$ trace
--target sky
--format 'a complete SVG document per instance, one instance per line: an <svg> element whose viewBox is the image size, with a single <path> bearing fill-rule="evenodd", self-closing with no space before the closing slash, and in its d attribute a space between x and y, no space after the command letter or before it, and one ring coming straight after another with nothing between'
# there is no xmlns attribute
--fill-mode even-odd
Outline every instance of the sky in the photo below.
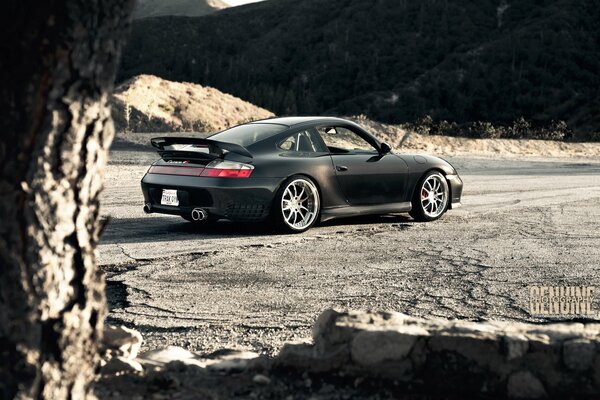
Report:
<svg viewBox="0 0 600 400"><path fill-rule="evenodd" d="M224 1L232 6L237 6L241 5L256 2L261 1L263 0L224 0Z"/></svg>

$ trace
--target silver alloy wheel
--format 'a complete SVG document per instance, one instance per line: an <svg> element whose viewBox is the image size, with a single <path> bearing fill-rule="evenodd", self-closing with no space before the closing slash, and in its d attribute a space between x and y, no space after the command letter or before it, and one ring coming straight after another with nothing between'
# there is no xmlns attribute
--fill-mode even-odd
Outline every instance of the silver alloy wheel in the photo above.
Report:
<svg viewBox="0 0 600 400"><path fill-rule="evenodd" d="M436 218L442 214L446 209L448 198L448 191L447 184L442 181L443 177L437 174L435 174L428 177L423 183L421 190L421 204L425 215L430 218Z"/></svg>
<svg viewBox="0 0 600 400"><path fill-rule="evenodd" d="M288 226L294 230L302 230L311 225L317 217L319 210L319 194L317 188L311 181L299 178L294 180L288 184L283 193L281 204L281 208L284 221Z"/></svg>

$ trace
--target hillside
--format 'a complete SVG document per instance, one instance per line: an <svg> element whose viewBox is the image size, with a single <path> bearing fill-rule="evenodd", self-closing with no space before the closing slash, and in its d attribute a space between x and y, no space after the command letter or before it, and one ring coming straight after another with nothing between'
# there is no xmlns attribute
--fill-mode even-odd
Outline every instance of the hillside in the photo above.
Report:
<svg viewBox="0 0 600 400"><path fill-rule="evenodd" d="M228 4L220 0L138 0L134 9L133 16L134 19L162 16L188 16L193 17L206 15L221 9L229 7Z"/></svg>
<svg viewBox="0 0 600 400"><path fill-rule="evenodd" d="M203 132L215 132L244 122L274 116L269 111L253 105L233 96L221 92L212 88L189 83L172 82L148 75L141 75L128 80L116 88L112 98L113 114L117 131L150 132L190 131Z"/></svg>
<svg viewBox="0 0 600 400"><path fill-rule="evenodd" d="M487 121L496 124L510 124L521 117L545 127L553 120L563 120L583 138L591 132L600 132L600 11L593 0L525 0L501 5L499 1L429 0L414 2L391 0L364 1L360 0L277 0L228 9L212 15L196 18L154 18L134 23L131 40L125 52L119 76L122 80L141 73L151 73L169 79L195 82L218 88L281 114L365 114L377 120L394 123L416 121L429 114L435 121L446 120L461 123Z"/></svg>
<svg viewBox="0 0 600 400"><path fill-rule="evenodd" d="M396 150L403 152L407 151L450 156L462 156L466 155L473 156L513 158L525 157L560 158L581 158L600 159L600 143L567 143L555 140L495 139L490 138L480 139L461 137L451 137L418 133L405 126L384 124L370 120L363 116L349 117L374 135L380 140L388 143Z"/></svg>

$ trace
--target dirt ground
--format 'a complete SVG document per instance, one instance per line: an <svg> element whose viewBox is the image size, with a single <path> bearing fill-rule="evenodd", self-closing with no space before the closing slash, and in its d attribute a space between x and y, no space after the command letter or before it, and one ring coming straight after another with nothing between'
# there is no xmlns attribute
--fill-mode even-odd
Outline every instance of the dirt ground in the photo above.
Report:
<svg viewBox="0 0 600 400"><path fill-rule="evenodd" d="M146 349L175 344L205 354L221 348L249 349L272 356L284 342L309 340L311 326L319 312L330 307L397 311L417 316L437 316L475 320L488 319L539 321L528 314L529 285L559 285L600 286L600 160L592 158L483 157L479 155L446 156L464 179L463 207L449 212L443 219L432 223L416 223L404 215L347 219L329 222L300 235L275 235L267 227L239 226L224 222L211 229L197 227L177 217L144 214L139 181L155 156L145 146L117 142L113 149L107 175L102 214L110 219L99 249L99 261L107 277L107 291L110 310L108 321L136 328L144 335Z"/></svg>

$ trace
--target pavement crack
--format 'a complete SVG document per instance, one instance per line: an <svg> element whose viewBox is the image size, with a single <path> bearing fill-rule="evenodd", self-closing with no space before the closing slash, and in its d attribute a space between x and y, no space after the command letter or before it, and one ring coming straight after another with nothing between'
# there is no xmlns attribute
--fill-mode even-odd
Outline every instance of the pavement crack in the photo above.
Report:
<svg viewBox="0 0 600 400"><path fill-rule="evenodd" d="M120 250L123 255L129 259L135 262L139 262L141 260L132 256L126 251L125 250L123 246L119 244L116 244L116 245Z"/></svg>

